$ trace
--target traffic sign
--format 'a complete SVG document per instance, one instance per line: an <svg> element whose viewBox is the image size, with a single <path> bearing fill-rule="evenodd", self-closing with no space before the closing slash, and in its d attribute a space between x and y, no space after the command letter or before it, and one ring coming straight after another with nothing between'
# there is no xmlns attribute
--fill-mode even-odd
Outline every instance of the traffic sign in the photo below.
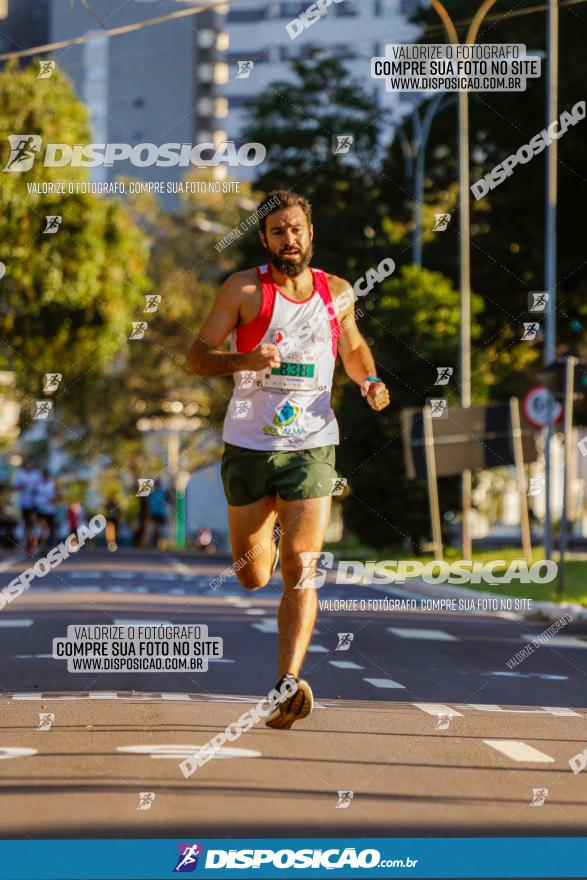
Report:
<svg viewBox="0 0 587 880"><path fill-rule="evenodd" d="M548 415L549 407L552 414L553 423L560 421L563 411L561 404L555 400L549 389L544 386L536 386L529 391L524 398L522 404L524 414L529 423L536 427L546 427L548 423Z"/></svg>

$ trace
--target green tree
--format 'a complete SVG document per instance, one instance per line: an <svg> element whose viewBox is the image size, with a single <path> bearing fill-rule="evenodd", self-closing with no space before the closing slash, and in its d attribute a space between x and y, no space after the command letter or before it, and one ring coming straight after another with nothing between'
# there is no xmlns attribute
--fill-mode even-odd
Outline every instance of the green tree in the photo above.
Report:
<svg viewBox="0 0 587 880"><path fill-rule="evenodd" d="M8 134L39 134L44 144L30 172L2 174L3 210L0 216L0 237L6 274L0 282L0 366L15 372L23 403L42 396L43 373L60 372L64 377L54 399L66 440L84 434L87 415L96 402L91 393L97 376L107 371L116 353L125 346L133 315L139 307L149 284L145 272L148 254L145 239L119 201L86 193L32 192L28 186L88 181L88 168L46 168L41 158L46 142L85 143L91 141L87 113L82 103L76 99L69 83L56 68L50 79L37 79L34 66L19 69L7 66L0 74L0 137L3 165L8 162ZM62 215L61 228L54 234L44 234L46 215Z"/></svg>

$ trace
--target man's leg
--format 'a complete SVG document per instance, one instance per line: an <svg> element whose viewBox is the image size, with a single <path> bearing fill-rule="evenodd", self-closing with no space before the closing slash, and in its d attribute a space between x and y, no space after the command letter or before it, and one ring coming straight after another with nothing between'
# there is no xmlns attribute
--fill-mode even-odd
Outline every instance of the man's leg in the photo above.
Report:
<svg viewBox="0 0 587 880"><path fill-rule="evenodd" d="M306 552L319 552L322 548L324 537L329 520L331 496L290 501L277 498L277 511L282 530L281 549L281 572L284 582L284 589L278 613L279 645L278 679L288 673L299 677L303 661L310 642L317 613L318 601L315 588L295 589L303 573L303 559L300 554Z"/></svg>
<svg viewBox="0 0 587 880"><path fill-rule="evenodd" d="M233 560L241 565L236 574L241 585L248 589L255 589L265 586L271 576L273 563L275 559L276 547L272 537L276 519L275 497L265 496L256 502L240 506L228 505L228 516Z"/></svg>

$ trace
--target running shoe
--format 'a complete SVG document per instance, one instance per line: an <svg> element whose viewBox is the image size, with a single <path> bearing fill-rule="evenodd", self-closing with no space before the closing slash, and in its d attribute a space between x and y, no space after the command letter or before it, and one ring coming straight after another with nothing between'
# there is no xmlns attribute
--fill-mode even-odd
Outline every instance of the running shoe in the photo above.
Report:
<svg viewBox="0 0 587 880"><path fill-rule="evenodd" d="M265 722L266 726L276 729L290 729L294 723L306 717L311 713L313 706L313 694L309 683L288 673L276 684L275 689L279 692L284 681L290 679L296 682L298 686L294 694L276 706L275 710L268 716Z"/></svg>

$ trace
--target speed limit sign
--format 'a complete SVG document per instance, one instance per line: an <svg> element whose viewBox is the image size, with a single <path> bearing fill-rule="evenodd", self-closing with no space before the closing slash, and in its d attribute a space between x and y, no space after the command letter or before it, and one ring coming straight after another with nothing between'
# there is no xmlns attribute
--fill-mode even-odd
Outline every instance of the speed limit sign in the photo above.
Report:
<svg viewBox="0 0 587 880"><path fill-rule="evenodd" d="M558 422L562 416L563 409L560 403L555 400L551 392L545 386L536 386L527 393L523 400L522 404L524 413L529 423L536 427L545 427L548 423L548 413L550 408L551 417L554 423Z"/></svg>

